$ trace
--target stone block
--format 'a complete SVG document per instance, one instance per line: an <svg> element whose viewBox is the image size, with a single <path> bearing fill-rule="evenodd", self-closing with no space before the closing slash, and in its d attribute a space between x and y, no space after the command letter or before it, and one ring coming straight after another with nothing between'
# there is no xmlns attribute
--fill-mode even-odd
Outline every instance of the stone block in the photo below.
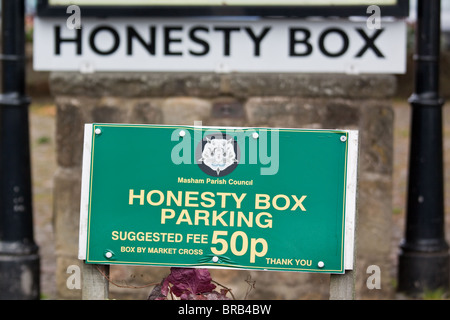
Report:
<svg viewBox="0 0 450 320"><path fill-rule="evenodd" d="M205 121L210 118L211 110L212 106L210 101L202 99L191 97L178 97L174 98L169 98L165 100L162 106L162 112L164 124L181 125L194 125L194 121Z"/></svg>
<svg viewBox="0 0 450 320"><path fill-rule="evenodd" d="M361 102L357 100L358 101L347 99L321 99L321 104L325 105L326 110L326 114L321 120L323 128L332 129L358 129L361 111Z"/></svg>
<svg viewBox="0 0 450 320"><path fill-rule="evenodd" d="M208 126L241 127L248 126L248 123L245 110L245 103L232 97L222 96L224 97L218 97L212 100L211 99L212 106L211 117L202 124Z"/></svg>
<svg viewBox="0 0 450 320"><path fill-rule="evenodd" d="M360 171L365 172L369 172L392 175L393 166L393 130L394 114L392 109L388 102L386 100L378 102L374 101L369 102L365 101L360 109L361 113L361 117L359 125L360 131Z"/></svg>
<svg viewBox="0 0 450 320"><path fill-rule="evenodd" d="M313 128L320 128L327 110L323 105L312 99L305 99L293 97L279 97L255 97L248 99L245 107L249 126L262 126L286 128L300 128L304 127Z"/></svg>
<svg viewBox="0 0 450 320"><path fill-rule="evenodd" d="M238 98L256 96L281 96L296 97L347 98L359 99L374 98L387 98L391 97L395 94L396 84L395 77L386 75L358 75L298 74L294 73L292 74L235 74L227 76L229 84L227 85L228 91Z"/></svg>
<svg viewBox="0 0 450 320"><path fill-rule="evenodd" d="M214 97L220 95L221 85L221 75L214 73L144 73L134 72L130 73L100 72L92 74L82 74L75 72L53 72L50 76L50 86L52 94L56 96L63 95L79 95L92 97L111 96L121 96L129 98L148 97L172 97L187 96Z"/></svg>
<svg viewBox="0 0 450 320"><path fill-rule="evenodd" d="M57 111L56 124L56 141L57 155L56 155L58 166L65 167L80 166L82 162L83 145L82 141L84 134L84 124L91 121L89 113L92 105L95 102L91 99L68 97L58 97L56 100Z"/></svg>
<svg viewBox="0 0 450 320"><path fill-rule="evenodd" d="M242 98L257 96L324 97L363 99L373 98L377 99L392 98L396 91L396 77L391 75L353 75L327 74L275 73L233 73L229 74L207 73L166 73L158 72L152 73L126 72L122 73L110 72L101 72L90 74L82 74L75 72L53 72L50 76L50 86L52 94L56 96L66 95L96 97L109 96L121 96L130 98L145 97L171 97L190 96L210 98L226 95Z"/></svg>
<svg viewBox="0 0 450 320"><path fill-rule="evenodd" d="M130 123L143 124L163 124L161 107L163 100L161 99L134 99L128 104L130 105L129 112L128 120Z"/></svg>
<svg viewBox="0 0 450 320"><path fill-rule="evenodd" d="M166 267L133 266L115 265L110 267L110 299L131 299L146 300L155 285L160 283L170 272L170 268Z"/></svg>
<svg viewBox="0 0 450 320"><path fill-rule="evenodd" d="M98 100L96 104L92 110L92 121L98 123L120 123L127 122L127 115L129 111L128 104L123 99L112 96L110 97L103 97Z"/></svg>

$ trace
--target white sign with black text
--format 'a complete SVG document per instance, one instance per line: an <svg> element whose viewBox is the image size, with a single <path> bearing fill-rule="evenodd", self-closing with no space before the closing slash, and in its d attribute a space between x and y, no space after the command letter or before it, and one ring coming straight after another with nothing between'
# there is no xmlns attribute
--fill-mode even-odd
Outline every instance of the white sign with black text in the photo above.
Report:
<svg viewBox="0 0 450 320"><path fill-rule="evenodd" d="M261 19L256 20L190 19L114 18L105 19L83 18L81 29L69 29L66 25L66 20L59 18L41 18L37 17L35 21L34 50L34 70L73 71L91 72L96 71L151 71L184 72L304 72L333 73L404 73L406 69L406 25L404 21L382 21L379 29L368 28L365 21L336 20L330 19L325 20Z"/></svg>

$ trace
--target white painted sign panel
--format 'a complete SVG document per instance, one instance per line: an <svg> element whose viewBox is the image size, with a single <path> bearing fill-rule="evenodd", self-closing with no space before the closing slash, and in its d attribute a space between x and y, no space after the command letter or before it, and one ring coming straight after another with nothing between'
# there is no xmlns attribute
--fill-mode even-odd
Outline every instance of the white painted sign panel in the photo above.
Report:
<svg viewBox="0 0 450 320"><path fill-rule="evenodd" d="M59 18L36 18L35 23L34 54L34 66L35 70L76 71L88 72L101 71L150 71L173 72L293 72L342 73L404 73L406 66L406 26L404 21L382 21L380 29L369 29L365 20L357 21L332 19L322 20L287 20L283 19L239 20L209 19L199 20L190 18L178 19L152 19L138 18L134 19L114 17L108 19L82 18L82 29L69 29L66 25L66 20Z"/></svg>

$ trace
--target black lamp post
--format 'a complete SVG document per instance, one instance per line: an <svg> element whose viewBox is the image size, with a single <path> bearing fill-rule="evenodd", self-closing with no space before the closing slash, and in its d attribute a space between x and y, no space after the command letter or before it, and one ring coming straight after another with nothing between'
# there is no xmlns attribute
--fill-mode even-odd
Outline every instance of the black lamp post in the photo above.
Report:
<svg viewBox="0 0 450 320"><path fill-rule="evenodd" d="M428 290L442 289L447 291L449 287L449 257L448 246L445 239L443 176L443 151L442 108L444 101L439 96L440 19L440 0L418 0L417 16L415 68L415 92L409 100L412 111L409 173L406 226L405 238L400 247L398 283L398 291L413 295L421 294Z"/></svg>
<svg viewBox="0 0 450 320"><path fill-rule="evenodd" d="M39 299L40 294L39 285L39 263L38 248L33 239L32 204L28 112L29 100L25 95L25 39L24 18L25 6L23 0L2 0L2 53L0 57L2 64L2 93L0 97L0 299Z"/></svg>

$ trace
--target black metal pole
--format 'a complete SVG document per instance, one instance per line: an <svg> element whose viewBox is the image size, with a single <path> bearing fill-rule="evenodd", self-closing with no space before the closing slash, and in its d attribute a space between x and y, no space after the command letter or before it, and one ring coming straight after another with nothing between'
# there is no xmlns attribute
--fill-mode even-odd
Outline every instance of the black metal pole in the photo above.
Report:
<svg viewBox="0 0 450 320"><path fill-rule="evenodd" d="M40 294L39 277L40 270L39 265L38 247L33 240L32 201L29 140L28 108L30 101L25 95L25 32L24 19L25 9L24 0L2 0L2 53L0 57L2 64L2 93L0 97L0 299L39 299Z"/></svg>
<svg viewBox="0 0 450 320"><path fill-rule="evenodd" d="M405 238L400 246L401 252L399 257L398 290L410 295L419 295L428 290L442 289L448 292L449 284L449 254L445 236L444 214L443 151L442 108L445 102L439 96L440 21L440 0L418 0L416 40L415 71L415 92L409 100L412 110L409 173L406 226Z"/></svg>

